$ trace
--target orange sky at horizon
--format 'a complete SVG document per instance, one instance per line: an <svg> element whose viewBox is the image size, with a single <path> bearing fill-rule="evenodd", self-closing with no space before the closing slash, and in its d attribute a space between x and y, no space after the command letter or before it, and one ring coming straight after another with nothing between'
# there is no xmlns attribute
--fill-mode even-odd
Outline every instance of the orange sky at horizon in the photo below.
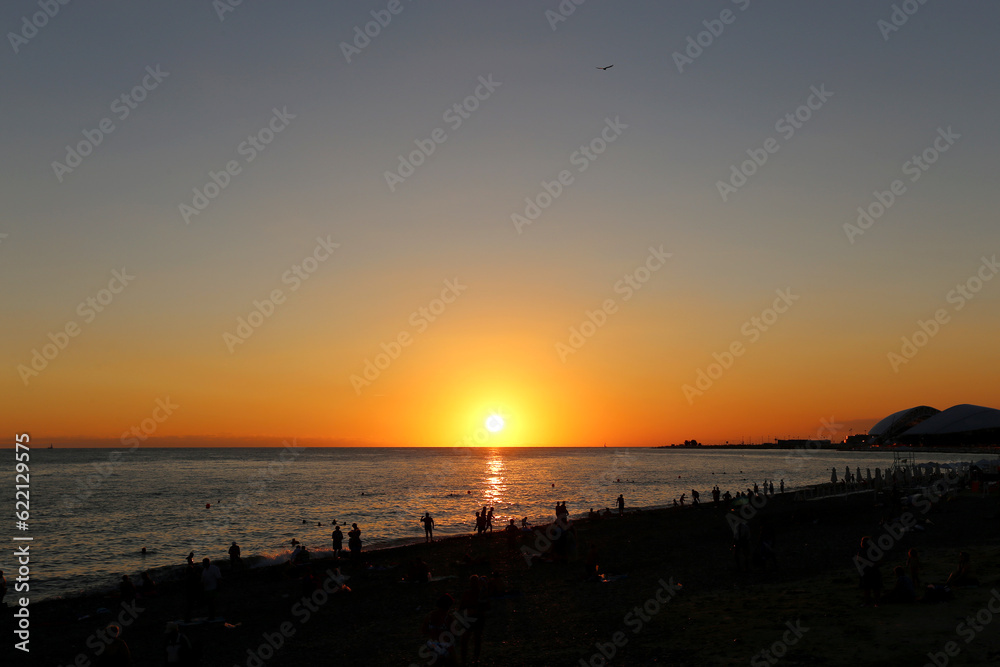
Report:
<svg viewBox="0 0 1000 667"><path fill-rule="evenodd" d="M486 306L461 298L421 334L405 324L406 307L374 336L346 335L333 347L310 327L310 302L290 306L283 319L266 323L233 354L218 354L218 340L180 337L184 345L167 349L163 337L138 337L122 343L110 312L105 327L96 326L62 353L26 388L12 392L3 421L8 430L28 430L36 440L66 444L77 439L119 447L122 434L135 427L153 443L173 438L233 443L291 438L347 446L449 446L485 435L484 421L494 411L504 416L507 427L476 445L507 446L658 446L694 439L707 444L797 438L839 439L863 431L889 413L923 403L941 409L960 403L1000 406L1000 389L992 389L990 369L1000 363L1000 352L991 349L992 360L982 358L988 339L976 328L988 324L989 313L970 309L894 374L885 357L893 348L892 333L872 329L862 332L867 341L883 339L883 349L866 355L857 353L849 319L816 332L825 315L798 303L755 340L741 332L743 320L701 310L699 327L688 330L664 316L656 301L670 296L651 289L621 306L578 350L561 361L554 343L569 341L571 331L552 321L516 322L512 306L486 298ZM352 386L351 378L363 377L366 361L377 359L395 331L410 331L413 340L369 384ZM733 342L742 344L741 355L730 358ZM962 362L970 350L976 350L977 362ZM765 293L757 305L766 308L773 298ZM958 345L957 338L974 341L972 348ZM586 304L572 326L579 328ZM841 424L833 434L823 424ZM679 307L698 313L697 304ZM94 355L105 361L95 368Z"/></svg>
<svg viewBox="0 0 1000 667"><path fill-rule="evenodd" d="M45 425L30 431L34 442L57 442L64 446L83 439L91 446L121 446L128 430L145 436L142 446L277 446L285 438L320 446L642 446L666 445L694 438L705 444L772 441L777 438L843 439L850 432L863 432L878 419L903 408L926 403L941 410L963 401L996 407L1000 402L987 391L964 392L943 382L934 393L905 388L896 399L879 398L876 388L847 380L839 388L831 382L812 387L812 395L799 393L801 378L774 378L770 384L725 375L690 406L676 384L669 401L656 394L626 394L621 388L574 370L556 381L531 383L527 373L510 373L507 382L481 382L477 392L463 374L421 390L418 371L410 377L382 377L371 395L356 396L350 389L339 388L329 405L306 387L278 384L270 395L237 394L235 385L213 397L218 388L203 393L190 389L144 397L134 388L116 393L107 403L80 401L72 387L57 399L44 402L58 407L61 424L48 409L33 415L28 410L7 422L16 429L16 423ZM484 420L494 413L504 416L505 428L498 434L487 433ZM817 403L840 407L819 412L810 409ZM636 368L632 380L641 381L642 372ZM830 423L838 425L833 432L825 427Z"/></svg>

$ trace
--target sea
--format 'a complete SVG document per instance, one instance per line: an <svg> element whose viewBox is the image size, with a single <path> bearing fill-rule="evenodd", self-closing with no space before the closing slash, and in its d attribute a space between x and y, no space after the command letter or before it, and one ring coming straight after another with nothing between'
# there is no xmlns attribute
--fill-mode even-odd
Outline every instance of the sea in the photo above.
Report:
<svg viewBox="0 0 1000 667"><path fill-rule="evenodd" d="M291 445L281 448L238 448L32 449L30 461L30 514L26 531L10 530L17 536L29 536L31 557L30 592L32 601L116 588L123 573L137 580L140 572L150 570L155 581L176 575L191 550L200 558L225 559L231 542L239 543L244 557L257 555L258 566L286 561L295 538L317 556L330 555L333 521L340 523L345 534L357 522L366 549L423 541L421 518L428 511L435 520L435 537L473 533L477 509L494 507L494 527L499 530L512 518L537 524L552 520L556 502L566 502L572 517L611 507L621 493L628 509L670 506L683 492L689 503L692 489L699 490L703 502L711 500L712 486L735 493L769 480L788 489L829 481L834 470L843 478L846 469L863 474L893 465L893 452L684 448L310 448ZM11 547L0 552L0 565L11 584L18 569ZM962 457L939 453L938 462Z"/></svg>

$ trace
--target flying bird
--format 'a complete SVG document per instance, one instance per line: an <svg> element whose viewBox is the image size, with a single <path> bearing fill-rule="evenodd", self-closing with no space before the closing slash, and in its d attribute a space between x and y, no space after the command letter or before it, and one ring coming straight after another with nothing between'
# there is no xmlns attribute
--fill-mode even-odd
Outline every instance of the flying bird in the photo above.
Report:
<svg viewBox="0 0 1000 667"><path fill-rule="evenodd" d="M606 67L595 67L598 69L605 70L609 69L614 66L612 65L610 65Z"/></svg>

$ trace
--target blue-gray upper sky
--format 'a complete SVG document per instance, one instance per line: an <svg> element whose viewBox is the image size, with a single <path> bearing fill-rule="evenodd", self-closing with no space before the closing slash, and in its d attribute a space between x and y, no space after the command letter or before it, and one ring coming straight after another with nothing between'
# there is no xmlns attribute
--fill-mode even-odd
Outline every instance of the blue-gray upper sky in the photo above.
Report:
<svg viewBox="0 0 1000 667"><path fill-rule="evenodd" d="M824 415L860 424L911 404L1000 403L993 376L1000 284L986 278L1000 241L995 212L1000 4L982 1L695 1L327 2L31 2L16 0L0 7L4 209L0 229L5 394L18 414L52 436L111 435L146 415L157 395L184 396L187 405L158 434L287 434L400 444L447 444L487 405L507 406L522 442L540 444L730 439L782 429L807 437ZM470 287L425 334L409 317L457 276ZM365 364L402 330L417 336L404 355L363 385ZM289 298L249 337L240 337L236 325L276 288ZM651 246L672 254L627 300L617 282L645 262ZM284 273L315 251L318 236L340 246L298 285ZM783 288L800 297L772 328L742 327L771 304ZM77 307L104 289L123 266L137 277L98 311ZM572 330L611 297L619 308L592 335L573 343ZM32 357L72 320L82 332L46 364ZM696 381L735 342L747 351L709 383ZM905 343L942 309L940 328L910 355ZM952 292L978 274L983 288L965 297ZM224 187L200 200L214 176ZM858 206L880 216L858 223ZM67 149L89 151L77 164Z"/></svg>

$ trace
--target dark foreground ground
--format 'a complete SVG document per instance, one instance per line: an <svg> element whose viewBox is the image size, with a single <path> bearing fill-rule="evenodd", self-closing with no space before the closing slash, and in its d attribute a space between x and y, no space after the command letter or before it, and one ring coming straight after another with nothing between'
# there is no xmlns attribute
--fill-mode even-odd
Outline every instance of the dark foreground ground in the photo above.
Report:
<svg viewBox="0 0 1000 667"><path fill-rule="evenodd" d="M862 606L857 573L852 563L861 535L885 536L882 519L893 514L869 493L804 502L781 496L771 500L751 519L755 541L763 521L776 526L778 566L737 573L730 548L732 532L724 510L706 505L696 509L651 511L574 525L574 545L568 562L527 561L519 547L545 547L535 533L523 533L513 549L502 534L456 538L364 554L369 568L353 568L346 562L315 560L311 566L320 582L337 566L347 575L351 592L303 599L301 571L285 566L231 572L219 553L225 579L219 605L227 624L204 624L184 630L200 649L202 666L431 665L419 625L443 592L460 598L470 575L498 572L515 595L493 600L487 616L480 665L495 665L876 665L920 667L935 658L938 665L1000 665L1000 618L989 605L1000 585L998 500L965 494L909 511L925 528L882 540L890 549L879 561L886 586L893 584L892 567L905 562L907 548L917 547L924 565L924 582L943 582L955 565L959 548L970 552L980 586L955 590L953 600L934 604ZM160 582L160 595L125 611L114 597L96 595L33 605L31 656L11 650L13 633L6 631L0 664L100 665L104 646L97 632L115 619L127 620L122 636L131 649L133 665L164 665L163 633L166 623L182 617L183 599L178 583ZM597 545L601 570L615 580L601 583L583 581L583 560L592 543ZM420 584L401 582L410 561L419 555L441 581ZM683 586L672 598L665 592L672 582ZM1000 613L999 592L991 606Z"/></svg>

